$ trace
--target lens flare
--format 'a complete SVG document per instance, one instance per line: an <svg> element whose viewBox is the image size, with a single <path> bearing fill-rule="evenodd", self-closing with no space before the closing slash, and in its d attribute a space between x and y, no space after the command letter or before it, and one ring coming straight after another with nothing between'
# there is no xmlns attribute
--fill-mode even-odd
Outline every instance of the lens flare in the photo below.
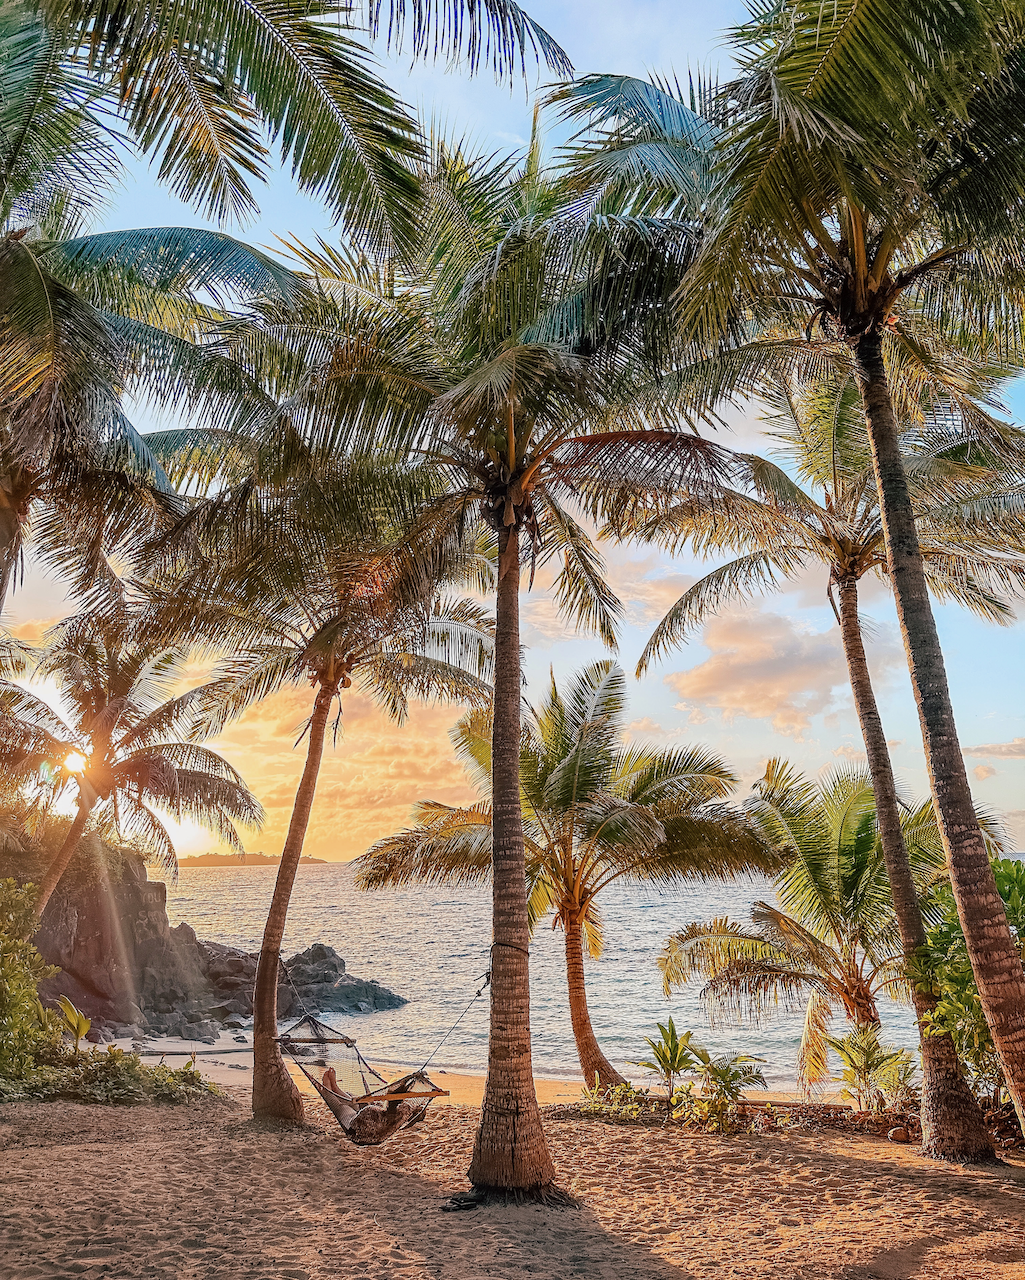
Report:
<svg viewBox="0 0 1025 1280"><path fill-rule="evenodd" d="M84 771L88 763L87 758L79 752L76 751L69 754L64 763L65 769L72 773L80 773Z"/></svg>

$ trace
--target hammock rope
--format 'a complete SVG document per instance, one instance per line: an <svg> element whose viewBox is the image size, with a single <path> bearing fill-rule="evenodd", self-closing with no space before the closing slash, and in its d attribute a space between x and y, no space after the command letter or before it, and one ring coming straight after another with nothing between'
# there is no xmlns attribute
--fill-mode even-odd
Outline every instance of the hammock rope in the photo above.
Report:
<svg viewBox="0 0 1025 1280"><path fill-rule="evenodd" d="M354 1040L319 1020L307 1009L286 966L279 960L280 967L302 1013L300 1020L274 1039L292 1060L332 1111L347 1137L357 1140L337 1108L352 1108L357 1119L363 1109L383 1103L390 1109L397 1103L406 1104L422 1100L422 1104L401 1123L383 1133L376 1141L371 1139L359 1145L375 1145L398 1131L422 1120L434 1097L449 1096L449 1091L438 1088L425 1072L427 1067L492 981L490 969L479 977L480 986L426 1060L418 1070L390 1082L366 1061ZM363 1087L363 1095L358 1097L336 1091L308 1071L295 1050L297 1046L339 1044L351 1050ZM308 1036L295 1035L304 1028L310 1032ZM379 1083L372 1085L367 1077L372 1077ZM328 1098L336 1099L334 1106Z"/></svg>

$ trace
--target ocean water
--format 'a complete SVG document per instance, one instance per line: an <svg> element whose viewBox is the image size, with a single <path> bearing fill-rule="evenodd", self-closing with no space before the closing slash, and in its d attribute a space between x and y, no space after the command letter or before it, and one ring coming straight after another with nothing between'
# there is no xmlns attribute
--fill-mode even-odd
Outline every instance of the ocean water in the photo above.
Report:
<svg viewBox="0 0 1025 1280"><path fill-rule="evenodd" d="M370 1061L418 1066L437 1050L432 1063L448 1070L483 1071L486 1064L488 1005L486 994L468 1007L487 968L490 939L490 889L431 887L359 892L348 864L301 864L290 906L283 951L287 957L317 941L331 945L345 960L349 973L377 980L409 1001L402 1008L361 1015L329 1015L325 1020L356 1040ZM767 1083L777 1089L792 1087L804 1012L783 1010L759 1026L709 1026L696 982L666 1000L655 960L670 933L691 921L727 914L742 922L754 900L773 900L771 883L757 876L724 885L695 884L666 892L612 885L602 895L606 944L603 958L585 963L589 1006L596 1036L612 1062L636 1079L645 1074L628 1064L649 1055L643 1039L671 1014L678 1030L695 1029L695 1038L715 1052L744 1052L763 1057ZM186 920L201 937L253 951L258 948L276 873L276 867L217 867L182 870L177 885L168 885L168 912L173 925ZM535 1074L559 1077L579 1074L567 1003L562 933L542 923L531 944L531 1017ZM883 1001L884 1039L912 1047L917 1040L911 1011Z"/></svg>

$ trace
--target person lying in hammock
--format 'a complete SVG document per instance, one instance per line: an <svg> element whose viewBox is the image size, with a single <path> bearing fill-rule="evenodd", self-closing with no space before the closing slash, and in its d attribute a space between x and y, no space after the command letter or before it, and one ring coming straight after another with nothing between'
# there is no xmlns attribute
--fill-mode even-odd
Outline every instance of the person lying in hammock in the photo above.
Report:
<svg viewBox="0 0 1025 1280"><path fill-rule="evenodd" d="M317 1087L321 1097L353 1143L360 1146L378 1145L411 1120L421 1108L419 1103L410 1101L371 1102L356 1106L354 1096L340 1090L334 1068L328 1068L324 1073L322 1081Z"/></svg>

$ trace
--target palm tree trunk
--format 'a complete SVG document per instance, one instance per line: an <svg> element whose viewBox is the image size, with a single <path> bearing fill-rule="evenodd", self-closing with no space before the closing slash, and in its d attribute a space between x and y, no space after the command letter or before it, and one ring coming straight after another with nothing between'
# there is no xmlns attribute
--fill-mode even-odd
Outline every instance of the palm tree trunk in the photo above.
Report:
<svg viewBox="0 0 1025 1280"><path fill-rule="evenodd" d="M955 725L943 658L928 592L883 359L881 335L874 330L859 338L855 350L858 377L871 445L889 567L922 730L927 765L959 915L983 1010L1021 1123L1025 1128L1025 970L1012 938L976 815Z"/></svg>
<svg viewBox="0 0 1025 1280"><path fill-rule="evenodd" d="M568 991L571 1020L580 1063L586 1084L590 1087L596 1083L605 1088L624 1083L624 1079L608 1061L597 1042L590 1020L586 996L581 924L568 916L565 920L565 949Z"/></svg>
<svg viewBox="0 0 1025 1280"><path fill-rule="evenodd" d="M515 524L501 530L496 615L492 785L493 789L493 938L488 1072L480 1120L468 1177L476 1189L538 1193L554 1184L555 1173L542 1127L532 1074L529 1008L528 923L519 769L521 684L519 620L519 536Z"/></svg>
<svg viewBox="0 0 1025 1280"><path fill-rule="evenodd" d="M858 586L855 578L838 581L841 633L856 708L868 758L882 848L902 942L905 968L912 969L916 951L927 939L900 821L900 812L890 756L868 666L858 614ZM911 988L919 1029L922 1069L921 1123L923 1155L959 1162L991 1161L996 1154L979 1106L964 1079L951 1036L927 1034L927 1016L937 1005L933 995Z"/></svg>
<svg viewBox="0 0 1025 1280"><path fill-rule="evenodd" d="M326 727L337 684L322 682L317 693L310 722L307 757L296 795L263 936L254 990L254 1022L253 1031L254 1065L252 1108L254 1116L278 1118L301 1124L304 1116L301 1096L285 1066L277 1042L277 1001L281 948L290 898L307 830L323 754Z"/></svg>
<svg viewBox="0 0 1025 1280"><path fill-rule="evenodd" d="M47 904L71 861L79 845L95 801L91 802L80 796L78 811L60 848L48 867L39 887L33 911L34 924L38 924Z"/></svg>

